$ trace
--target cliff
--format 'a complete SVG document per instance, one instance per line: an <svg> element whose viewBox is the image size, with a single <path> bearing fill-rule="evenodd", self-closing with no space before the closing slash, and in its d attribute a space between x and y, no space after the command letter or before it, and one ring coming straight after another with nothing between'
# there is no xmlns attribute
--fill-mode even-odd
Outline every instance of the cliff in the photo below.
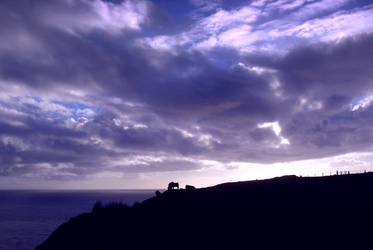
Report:
<svg viewBox="0 0 373 250"><path fill-rule="evenodd" d="M193 190L170 190L131 207L121 204L112 204L102 208L98 203L91 213L82 214L71 219L62 225L43 243L36 250L78 250L155 249L191 250L200 249L209 250L226 249L372 249L373 195L373 173L322 177L306 177L286 176L267 180L230 183L223 184L212 187Z"/></svg>

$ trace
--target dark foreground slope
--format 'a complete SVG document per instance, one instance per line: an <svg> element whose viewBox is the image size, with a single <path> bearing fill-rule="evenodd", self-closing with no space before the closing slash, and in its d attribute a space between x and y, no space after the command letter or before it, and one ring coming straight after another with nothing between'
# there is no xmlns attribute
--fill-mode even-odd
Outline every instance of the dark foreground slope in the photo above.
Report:
<svg viewBox="0 0 373 250"><path fill-rule="evenodd" d="M125 249L188 249L192 250L199 249L209 250L226 249L314 249L373 249L373 173L351 175L303 178L290 176L261 181L229 183L207 188L188 191L184 190L166 191L162 195L147 200L132 207L117 204L103 208L96 208L94 212L80 215L60 226L37 250L64 250L83 249L98 250Z"/></svg>

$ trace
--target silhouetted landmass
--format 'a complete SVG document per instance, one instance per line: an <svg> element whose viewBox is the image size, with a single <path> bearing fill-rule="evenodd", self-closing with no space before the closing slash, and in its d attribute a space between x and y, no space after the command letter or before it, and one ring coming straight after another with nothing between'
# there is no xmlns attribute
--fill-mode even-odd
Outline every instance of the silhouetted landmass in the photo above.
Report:
<svg viewBox="0 0 373 250"><path fill-rule="evenodd" d="M314 250L323 249L333 250L342 249L373 249L373 173L362 174L304 178L293 176L286 176L267 180L229 183L201 189L192 189L168 190L163 193L131 207L116 202L103 207L99 202L95 204L93 212L79 215L61 226L40 246L35 250L73 250L152 249L193 250L197 249L212 250L222 249L226 250L235 249L310 249Z"/></svg>

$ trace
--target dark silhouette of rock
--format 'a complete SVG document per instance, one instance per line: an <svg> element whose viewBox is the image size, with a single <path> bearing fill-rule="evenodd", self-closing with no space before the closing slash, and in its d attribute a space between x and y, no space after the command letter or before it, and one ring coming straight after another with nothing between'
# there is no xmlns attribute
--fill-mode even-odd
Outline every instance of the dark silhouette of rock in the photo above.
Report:
<svg viewBox="0 0 373 250"><path fill-rule="evenodd" d="M318 250L345 249L351 250L372 249L373 201L373 173L340 175L321 177L306 177L286 176L267 180L231 183L227 183L207 188L195 189L192 193L183 188L175 192L167 190L161 194L130 207L122 204L111 204L91 213L82 214L69 220L52 233L46 241L35 250L127 250L147 250L151 249L176 250L235 250L239 249L268 250L282 249L291 250Z"/></svg>
<svg viewBox="0 0 373 250"><path fill-rule="evenodd" d="M179 189L179 183L171 182L168 184L168 190Z"/></svg>
<svg viewBox="0 0 373 250"><path fill-rule="evenodd" d="M155 193L158 198L161 194L161 193L158 189Z"/></svg>
<svg viewBox="0 0 373 250"><path fill-rule="evenodd" d="M197 189L193 186L191 185L186 185L185 188L186 191L193 191Z"/></svg>

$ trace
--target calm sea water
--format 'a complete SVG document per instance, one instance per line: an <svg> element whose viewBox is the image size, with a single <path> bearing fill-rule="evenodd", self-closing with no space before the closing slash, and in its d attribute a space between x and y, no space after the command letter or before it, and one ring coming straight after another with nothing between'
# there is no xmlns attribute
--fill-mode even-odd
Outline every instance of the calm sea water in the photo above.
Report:
<svg viewBox="0 0 373 250"><path fill-rule="evenodd" d="M136 201L140 202L155 195L153 190L115 190L83 191L6 191L0 190L0 250L31 250L41 243L61 224L65 222L70 218L82 213L91 211L95 202L99 200L104 204L115 201L119 201L131 205Z"/></svg>

